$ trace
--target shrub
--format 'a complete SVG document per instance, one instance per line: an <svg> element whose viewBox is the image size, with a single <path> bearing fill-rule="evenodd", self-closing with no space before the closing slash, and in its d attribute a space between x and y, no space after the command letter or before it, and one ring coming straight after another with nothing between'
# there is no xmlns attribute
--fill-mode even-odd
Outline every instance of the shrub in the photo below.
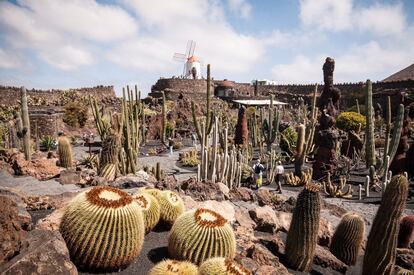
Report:
<svg viewBox="0 0 414 275"><path fill-rule="evenodd" d="M51 136L45 136L40 142L41 150L47 150L45 151L55 150L57 147L57 141Z"/></svg>
<svg viewBox="0 0 414 275"><path fill-rule="evenodd" d="M361 124L361 129L364 129L366 125L366 121L365 116L362 115L355 112L342 112L338 117L336 122L336 126L340 129L347 131L354 130L354 131L358 130L360 122Z"/></svg>
<svg viewBox="0 0 414 275"><path fill-rule="evenodd" d="M88 110L86 106L83 104L79 102L68 102L64 107L64 112L63 121L67 124L72 127L84 127L87 120L87 114Z"/></svg>
<svg viewBox="0 0 414 275"><path fill-rule="evenodd" d="M365 104L360 102L359 104L361 115L365 115ZM347 112L353 112L357 113L357 107L358 106L354 105L352 106L345 111Z"/></svg>
<svg viewBox="0 0 414 275"><path fill-rule="evenodd" d="M182 165L186 167L196 167L200 162L198 159L197 155L197 151L195 150L191 150L193 151L184 152L182 156L181 161Z"/></svg>

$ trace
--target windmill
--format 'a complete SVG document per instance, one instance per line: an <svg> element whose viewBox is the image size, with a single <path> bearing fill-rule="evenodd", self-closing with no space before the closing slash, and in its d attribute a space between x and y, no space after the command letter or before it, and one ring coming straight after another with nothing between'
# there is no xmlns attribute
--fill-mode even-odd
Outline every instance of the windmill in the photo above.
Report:
<svg viewBox="0 0 414 275"><path fill-rule="evenodd" d="M194 54L196 43L195 41L191 40L190 39L187 43L186 53L184 54L180 53L176 53L172 56L175 61L184 62L183 74L181 75L185 78L188 78L201 79L201 64L199 58L196 56Z"/></svg>

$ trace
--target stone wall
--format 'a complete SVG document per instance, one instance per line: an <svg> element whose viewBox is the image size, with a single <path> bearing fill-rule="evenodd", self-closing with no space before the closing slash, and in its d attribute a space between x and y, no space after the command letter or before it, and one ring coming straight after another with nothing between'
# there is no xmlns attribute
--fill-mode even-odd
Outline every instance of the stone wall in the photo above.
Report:
<svg viewBox="0 0 414 275"><path fill-rule="evenodd" d="M36 128L37 126L38 136L41 138L47 136L51 136L56 137L58 132L62 129L63 123L63 114L60 108L30 108L29 114L31 133L32 138L35 138L36 132Z"/></svg>

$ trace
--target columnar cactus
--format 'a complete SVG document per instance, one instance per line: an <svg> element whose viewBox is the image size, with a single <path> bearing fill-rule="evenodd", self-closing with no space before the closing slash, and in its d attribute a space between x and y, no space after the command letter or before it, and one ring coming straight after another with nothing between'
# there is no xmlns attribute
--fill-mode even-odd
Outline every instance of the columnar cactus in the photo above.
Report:
<svg viewBox="0 0 414 275"><path fill-rule="evenodd" d="M249 134L247 123L246 112L246 108L242 105L239 109L238 114L238 118L235 130L234 140L234 144L242 146L247 146L248 142L248 132Z"/></svg>
<svg viewBox="0 0 414 275"><path fill-rule="evenodd" d="M400 227L398 237L398 243L397 247L400 248L409 248L410 244L413 240L414 236L414 215L410 215L403 218L400 223Z"/></svg>
<svg viewBox="0 0 414 275"><path fill-rule="evenodd" d="M268 120L265 119L263 123L262 130L263 128L263 136L265 140L267 146L267 150L270 151L271 150L271 146L276 140L279 129L279 112L273 113L274 112L273 95L271 95L270 100Z"/></svg>
<svg viewBox="0 0 414 275"><path fill-rule="evenodd" d="M296 206L294 210L291 223L287 237L286 246L286 260L289 266L296 270L305 271L309 271L312 264L313 259L316 246L319 226L320 212L320 194L319 196L320 187L309 182L299 194L297 199Z"/></svg>
<svg viewBox="0 0 414 275"><path fill-rule="evenodd" d="M72 147L69 140L64 136L60 136L58 142L58 148L59 162L59 166L66 168L68 168L72 167L72 161L73 163L72 156Z"/></svg>
<svg viewBox="0 0 414 275"><path fill-rule="evenodd" d="M153 196L149 194L143 192L141 193L135 194L133 197L135 201L139 204L142 209L144 217L145 229L146 233L148 233L158 224L160 217L160 206L157 199Z"/></svg>
<svg viewBox="0 0 414 275"><path fill-rule="evenodd" d="M296 150L295 165L295 174L296 176L300 176L302 172L302 168L305 161L306 150L305 139L305 125L301 124L300 124L297 129L297 133L298 133Z"/></svg>
<svg viewBox="0 0 414 275"><path fill-rule="evenodd" d="M199 275L209 275L213 274L218 275L251 275L252 273L248 270L236 262L229 258L217 257L208 259L201 264L199 268Z"/></svg>
<svg viewBox="0 0 414 275"><path fill-rule="evenodd" d="M374 128L374 117L372 97L372 84L370 80L367 80L366 83L365 105L366 115L366 130L365 139L366 157L365 155L366 160L366 164L367 168L368 168L376 163L375 155Z"/></svg>
<svg viewBox="0 0 414 275"><path fill-rule="evenodd" d="M392 178L390 183L387 187L384 193L381 204L378 209L371 228L366 247L363 265L363 275L374 274L392 274L396 255L397 239L400 219L402 212L405 208L406 200L408 192L408 182L407 178L401 175L397 175Z"/></svg>
<svg viewBox="0 0 414 275"><path fill-rule="evenodd" d="M364 236L365 224L363 220L359 215L352 213L346 213L342 218L334 233L330 247L330 251L341 261L348 265L355 265L361 246Z"/></svg>
<svg viewBox="0 0 414 275"><path fill-rule="evenodd" d="M160 219L168 224L173 224L176 220L185 210L184 202L178 194L172 191L166 190L167 191L162 191L159 197L158 198L160 206Z"/></svg>
<svg viewBox="0 0 414 275"><path fill-rule="evenodd" d="M118 189L107 186L100 186L80 194L75 197L66 208L60 224L60 232L67 245L72 260L79 268L91 270L95 271L100 270L107 270L111 271L126 267L140 254L144 238L145 231L143 215L140 207L133 199L130 195Z"/></svg>
<svg viewBox="0 0 414 275"><path fill-rule="evenodd" d="M161 142L164 143L166 142L166 136L167 122L167 118L166 101L166 97L164 92L162 92L162 116L161 131L161 135L160 133L161 138Z"/></svg>
<svg viewBox="0 0 414 275"><path fill-rule="evenodd" d="M168 259L168 260L161 261L161 262L156 265L149 271L149 275L198 275L198 270L197 266L189 262L184 261L182 262Z"/></svg>
<svg viewBox="0 0 414 275"><path fill-rule="evenodd" d="M25 87L21 87L21 117L22 123L21 136L23 140L23 148L26 161L31 159L30 134L30 124L28 108L27 101L27 93Z"/></svg>
<svg viewBox="0 0 414 275"><path fill-rule="evenodd" d="M179 217L174 224L171 230L168 243L168 250L171 257L181 260L187 260L196 264L200 264L209 258L218 257L226 257L233 258L236 250L236 245L235 236L231 226L221 215L211 210L200 208L186 212Z"/></svg>

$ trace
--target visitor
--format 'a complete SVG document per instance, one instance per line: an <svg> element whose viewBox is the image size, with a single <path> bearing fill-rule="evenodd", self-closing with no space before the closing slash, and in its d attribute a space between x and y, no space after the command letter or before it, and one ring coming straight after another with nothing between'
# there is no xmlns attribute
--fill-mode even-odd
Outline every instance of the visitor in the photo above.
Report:
<svg viewBox="0 0 414 275"><path fill-rule="evenodd" d="M258 189L262 186L262 182L263 176L264 167L261 163L259 158L256 163L253 165L254 177L255 181L256 189Z"/></svg>
<svg viewBox="0 0 414 275"><path fill-rule="evenodd" d="M281 195L282 192L281 183L283 180L284 172L284 168L281 162L282 161L278 161L277 163L276 170L276 183L278 190Z"/></svg>
<svg viewBox="0 0 414 275"><path fill-rule="evenodd" d="M174 142L172 138L168 138L169 144L168 142L169 150L169 155L172 156L173 154L173 150Z"/></svg>
<svg viewBox="0 0 414 275"><path fill-rule="evenodd" d="M197 151L197 147L196 140L197 140L196 135L194 132L191 137L192 139L192 144L195 148Z"/></svg>

